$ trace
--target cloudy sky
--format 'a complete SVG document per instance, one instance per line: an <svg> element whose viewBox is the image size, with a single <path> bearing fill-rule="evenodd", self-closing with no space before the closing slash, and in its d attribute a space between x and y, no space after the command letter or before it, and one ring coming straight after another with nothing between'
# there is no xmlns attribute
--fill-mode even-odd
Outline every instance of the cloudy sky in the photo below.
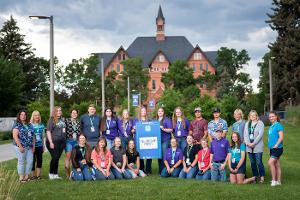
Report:
<svg viewBox="0 0 300 200"><path fill-rule="evenodd" d="M36 50L36 55L49 58L49 22L45 20L32 20L27 17L31 15L54 15L54 22L55 56L57 56L61 64L66 65L74 58L87 57L90 53L101 52L115 52L122 44L126 49L137 36L155 36L155 19L160 3L166 20L166 25L165 29L166 35L173 36L178 35L186 36L194 46L198 44L204 51L211 50L216 50L223 46L247 50L251 58L249 65L245 67L245 71L251 74L254 89L258 83L259 71L257 64L268 49L268 44L276 39L276 35L265 22L268 18L266 13L271 13L271 0L147 0L0 0L0 26L12 15L17 21L22 33L26 35L26 39Z"/></svg>

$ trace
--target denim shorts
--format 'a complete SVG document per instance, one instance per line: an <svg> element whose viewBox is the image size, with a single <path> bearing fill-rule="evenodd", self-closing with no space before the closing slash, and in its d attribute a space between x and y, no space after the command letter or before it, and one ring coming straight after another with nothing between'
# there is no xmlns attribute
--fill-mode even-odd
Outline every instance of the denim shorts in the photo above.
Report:
<svg viewBox="0 0 300 200"><path fill-rule="evenodd" d="M245 174L246 170L246 166L245 161L239 168L237 172L237 174ZM234 169L235 169L238 164L238 162L232 163L231 161L231 168Z"/></svg>
<svg viewBox="0 0 300 200"><path fill-rule="evenodd" d="M272 158L279 159L283 153L283 148L273 148L271 149L270 150L270 157Z"/></svg>
<svg viewBox="0 0 300 200"><path fill-rule="evenodd" d="M66 140L65 152L71 152L74 147L78 144L76 140Z"/></svg>

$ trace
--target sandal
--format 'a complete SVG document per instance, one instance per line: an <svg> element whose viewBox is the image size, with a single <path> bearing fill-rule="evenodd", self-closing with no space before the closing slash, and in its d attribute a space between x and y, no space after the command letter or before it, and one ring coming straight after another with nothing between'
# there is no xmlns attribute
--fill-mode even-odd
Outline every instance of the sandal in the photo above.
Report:
<svg viewBox="0 0 300 200"><path fill-rule="evenodd" d="M28 181L26 179L22 179L18 181L21 183L26 183Z"/></svg>
<svg viewBox="0 0 300 200"><path fill-rule="evenodd" d="M260 177L260 181L259 181L261 184L264 183L264 177Z"/></svg>
<svg viewBox="0 0 300 200"><path fill-rule="evenodd" d="M41 178L42 177L38 176L37 175L36 180L41 180Z"/></svg>
<svg viewBox="0 0 300 200"><path fill-rule="evenodd" d="M30 177L32 178L28 178L31 180L36 180L38 178L35 176Z"/></svg>

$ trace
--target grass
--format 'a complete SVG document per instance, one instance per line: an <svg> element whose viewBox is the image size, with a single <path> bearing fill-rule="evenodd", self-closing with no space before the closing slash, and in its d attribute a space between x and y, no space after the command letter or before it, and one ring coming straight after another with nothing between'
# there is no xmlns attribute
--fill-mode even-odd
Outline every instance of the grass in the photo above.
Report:
<svg viewBox="0 0 300 200"><path fill-rule="evenodd" d="M300 177L300 153L300 145L298 144L300 128L285 124L284 153L281 159L281 163L283 175L282 186L278 187L270 187L270 173L267 165L267 161L269 157L266 148L264 155L264 162L266 170L266 180L264 184L238 185L233 185L229 183L225 183L203 182L195 180L182 180L175 178L169 178L165 179L161 178L157 175L153 175L151 177L141 178L134 180L118 180L108 181L86 182L74 182L67 180L63 180L49 181L47 177L49 166L49 155L45 153L42 177L42 181L34 181L24 184L22 184L17 199L72 199L76 200L89 199L189 199L236 199L240 200L249 199L299 199L300 193L299 189ZM16 170L16 160L12 160L4 163L4 168L12 170ZM60 176L64 176L63 163L63 156L61 157L59 172ZM153 173L157 174L157 162L153 161ZM250 162L247 160L247 174L252 174L249 166ZM265 134L265 144L267 144L266 138L267 134Z"/></svg>

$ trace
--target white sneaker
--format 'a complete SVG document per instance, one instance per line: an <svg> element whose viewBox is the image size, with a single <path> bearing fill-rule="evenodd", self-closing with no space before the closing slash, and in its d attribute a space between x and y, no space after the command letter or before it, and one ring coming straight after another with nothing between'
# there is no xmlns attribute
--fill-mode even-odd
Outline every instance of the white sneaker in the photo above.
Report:
<svg viewBox="0 0 300 200"><path fill-rule="evenodd" d="M54 174L49 174L49 179L51 180L55 179L54 176Z"/></svg>
<svg viewBox="0 0 300 200"><path fill-rule="evenodd" d="M57 175L59 174L53 174L53 176L54 178L52 179L63 179Z"/></svg>
<svg viewBox="0 0 300 200"><path fill-rule="evenodd" d="M276 181L276 185L279 186L281 185L281 181Z"/></svg>
<svg viewBox="0 0 300 200"><path fill-rule="evenodd" d="M271 183L271 185L272 187L277 185L277 181L272 180Z"/></svg>

